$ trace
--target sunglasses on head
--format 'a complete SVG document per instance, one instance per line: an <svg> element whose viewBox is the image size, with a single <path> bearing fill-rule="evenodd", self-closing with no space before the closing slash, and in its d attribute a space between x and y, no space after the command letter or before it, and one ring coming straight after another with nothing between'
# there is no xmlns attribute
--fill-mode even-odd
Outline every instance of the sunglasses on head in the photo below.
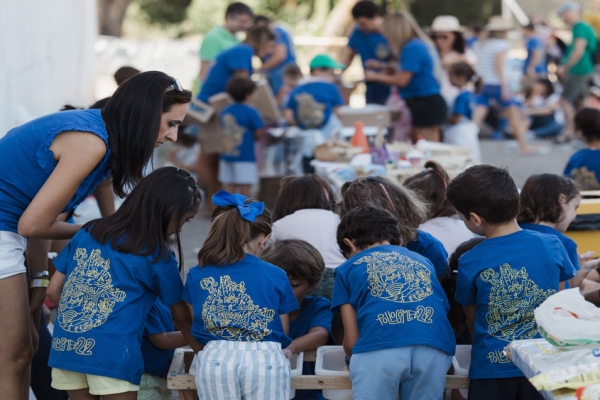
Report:
<svg viewBox="0 0 600 400"><path fill-rule="evenodd" d="M165 89L165 93L175 90L179 92L183 92L184 90L180 82L175 78L173 78L173 80L172 84Z"/></svg>

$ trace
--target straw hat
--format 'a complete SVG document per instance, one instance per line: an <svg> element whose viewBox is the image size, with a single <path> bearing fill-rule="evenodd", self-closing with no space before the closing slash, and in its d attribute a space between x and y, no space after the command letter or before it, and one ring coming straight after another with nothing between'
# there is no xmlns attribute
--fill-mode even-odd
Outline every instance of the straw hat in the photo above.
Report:
<svg viewBox="0 0 600 400"><path fill-rule="evenodd" d="M447 15L443 15L441 16L437 16L433 21L431 27L431 31L436 32L458 32L462 31L462 27L460 25L459 20L455 16Z"/></svg>
<svg viewBox="0 0 600 400"><path fill-rule="evenodd" d="M490 31L506 31L513 30L514 26L511 20L504 18L500 16L492 16L489 20L488 24L486 25L485 30Z"/></svg>

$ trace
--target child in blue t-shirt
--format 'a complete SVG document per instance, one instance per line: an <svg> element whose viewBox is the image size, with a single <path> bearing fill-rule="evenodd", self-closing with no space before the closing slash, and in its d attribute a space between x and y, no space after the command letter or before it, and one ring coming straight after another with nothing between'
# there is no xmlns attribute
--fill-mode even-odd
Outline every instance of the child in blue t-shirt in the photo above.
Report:
<svg viewBox="0 0 600 400"><path fill-rule="evenodd" d="M540 76L547 76L548 72L546 57L546 50L544 42L539 36L535 30L535 26L533 24L529 24L523 27L523 32L527 53L527 57L524 63L523 68L524 76L533 79Z"/></svg>
<svg viewBox="0 0 600 400"><path fill-rule="evenodd" d="M286 348L294 354L306 351L315 351L319 347L332 342L332 314L330 301L324 297L313 297L311 294L321 279L325 270L325 263L319 251L313 245L301 240L290 239L290 240L277 241L270 246L262 259L279 267L286 272L300 308L289 315L290 323L289 335L292 339L292 343ZM294 399L301 400L323 399L320 390L297 390ZM303 375L314 375L315 362L305 362L303 368Z"/></svg>
<svg viewBox="0 0 600 400"><path fill-rule="evenodd" d="M228 106L219 113L219 119L224 138L232 149L221 153L219 167L219 181L227 192L237 191L248 197L252 185L258 183L258 173L255 150L255 140L260 138L264 124L257 110L248 104L251 100L256 87L255 83L250 78L242 77L234 77L227 83L227 92L235 102Z"/></svg>
<svg viewBox="0 0 600 400"><path fill-rule="evenodd" d="M342 198L339 209L341 217L353 208L362 206L371 203L383 208L392 213L398 219L401 235L399 239L403 246L425 257L432 263L439 278L447 273L447 261L448 255L442 243L437 239L428 233L417 228L427 220L427 206L420 199L416 193L411 190L394 183L385 177L368 177L356 179L352 182L347 182L342 186L341 193Z"/></svg>
<svg viewBox="0 0 600 400"><path fill-rule="evenodd" d="M476 234L487 239L460 258L456 286L455 298L464 308L473 338L471 357L469 399L499 400L516 399L542 399L537 391L502 351L512 341L539 337L533 310L559 289L559 282L572 278L575 274L575 269L562 243L554 236L521 229L516 220L519 210L519 193L513 180L506 170L487 165L478 165L468 169L452 180L448 187L447 194L448 199L462 217L467 227Z"/></svg>
<svg viewBox="0 0 600 400"><path fill-rule="evenodd" d="M600 190L600 111L592 108L584 108L577 113L575 117L575 122L576 130L580 132L586 144L586 148L578 151L569 159L564 171L564 175L572 178L576 183L580 190Z"/></svg>
<svg viewBox="0 0 600 400"><path fill-rule="evenodd" d="M198 265L189 271L183 297L193 308L194 320L191 333L204 347L200 357L200 364L195 377L200 399L242 398L288 399L290 388L290 365L282 349L288 347L292 341L289 336L289 313L298 309L298 303L284 271L260 259L261 252L271 233L271 214L262 203L252 201L241 195L221 191L213 196L213 203L217 207L205 242L198 254Z"/></svg>
<svg viewBox="0 0 600 400"><path fill-rule="evenodd" d="M350 65L357 54L360 56L364 71L371 65L378 63L388 63L391 57L391 53L389 49L387 40L381 32L382 20L380 7L374 2L370 0L361 0L356 3L352 10L352 18L356 24L348 40L345 64L346 68ZM391 87L387 84L376 82L366 82L366 104L379 104L384 105L389 97Z"/></svg>
<svg viewBox="0 0 600 400"><path fill-rule="evenodd" d="M552 174L531 175L525 183L520 194L520 209L518 221L521 228L556 236L564 246L571 262L577 271L577 275L568 281L568 287L576 287L581 286L587 274L600 266L600 259L589 260L594 254L587 253L579 257L577 250L577 244L563 233L576 218L576 211L580 204L581 197L575 184L570 178ZM580 270L580 261L586 261L582 264Z"/></svg>
<svg viewBox="0 0 600 400"><path fill-rule="evenodd" d="M400 232L399 225L394 215L384 209L368 206L353 208L343 216L337 231L337 240L342 252L349 259L336 269L332 305L333 310L341 314L345 334L343 346L348 357L353 399L396 399L399 394L401 399L438 399L442 397L447 373L455 351L455 339L447 316L448 302L431 263L425 258L400 246Z"/></svg>
<svg viewBox="0 0 600 400"><path fill-rule="evenodd" d="M167 377L173 355L176 348L187 346L188 342L180 331L175 330L170 309L163 304L161 300L157 298L151 308L146 321L141 348L144 361L144 374L141 379L140 388L138 392L138 400L155 400L160 399L167 400L171 400L172 395L171 390L167 389Z"/></svg>
<svg viewBox="0 0 600 400"><path fill-rule="evenodd" d="M453 106L448 119L449 126L444 132L444 142L470 149L470 154L476 164L481 162L481 152L479 140L479 129L474 121L472 121L473 111L475 104L475 95L470 89L471 84L475 86L476 91L481 90L481 79L478 78L473 68L467 63L460 62L450 66L449 73L449 80L452 85L460 90L459 95L455 98Z"/></svg>
<svg viewBox="0 0 600 400"><path fill-rule="evenodd" d="M54 261L56 270L48 288L48 295L55 304L59 304L49 364L52 368L52 387L68 391L70 397L106 396L120 394L120 399L136 399L144 367L141 345L146 318L157 296L170 308L177 325L194 350L200 350L200 346L190 333L191 317L187 305L181 298L183 287L176 258L171 249L171 238L175 236L180 260L182 255L179 233L183 225L198 212L201 198L199 189L189 172L172 167L156 169L136 186L115 214L86 224L74 237Z"/></svg>

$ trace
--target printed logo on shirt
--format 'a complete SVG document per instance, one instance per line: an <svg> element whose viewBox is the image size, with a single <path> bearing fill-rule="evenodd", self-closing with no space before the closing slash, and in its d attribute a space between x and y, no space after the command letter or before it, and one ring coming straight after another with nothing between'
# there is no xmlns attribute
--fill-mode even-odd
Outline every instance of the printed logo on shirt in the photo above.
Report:
<svg viewBox="0 0 600 400"><path fill-rule="evenodd" d="M515 340L528 339L534 338L538 332L534 317L534 310L548 297L557 291L552 289L546 290L540 289L534 281L529 278L525 268L518 270L514 269L508 264L499 266L500 272L490 268L481 272L479 277L485 282L489 282L492 286L490 291L488 311L486 317L488 328L488 334L498 339L508 342Z"/></svg>
<svg viewBox="0 0 600 400"><path fill-rule="evenodd" d="M324 116L325 105L317 102L311 94L307 93L299 93L294 98L298 104L298 108L297 113L299 122L308 129L320 128L324 123L325 114Z"/></svg>
<svg viewBox="0 0 600 400"><path fill-rule="evenodd" d="M576 169L571 170L571 176L576 183L579 189L589 190L593 190L600 189L600 184L596 176L595 172L587 169L587 167L583 166Z"/></svg>
<svg viewBox="0 0 600 400"><path fill-rule="evenodd" d="M393 252L374 252L357 260L354 264L359 264L366 263L368 276L369 289L372 296L381 298L396 303L406 303L419 302L433 294L431 279L431 271L424 265L406 256Z"/></svg>
<svg viewBox="0 0 600 400"><path fill-rule="evenodd" d="M118 288L113 287L110 271L110 261L101 257L101 251L97 249L92 251L89 257L85 248L78 248L73 259L78 263L73 271L69 274L62 293L59 306L59 325L66 331L74 333L85 332L102 325L113 311L115 304L124 301L126 293Z"/></svg>
<svg viewBox="0 0 600 400"><path fill-rule="evenodd" d="M388 47L385 43L378 43L376 46L375 50L375 54L378 59L383 60L388 60L390 57L390 53Z"/></svg>
<svg viewBox="0 0 600 400"><path fill-rule="evenodd" d="M81 337L76 340L65 338L61 338L55 337L52 341L52 348L57 351L73 351L77 354L87 356L92 355L92 350L95 345L95 339L88 339Z"/></svg>
<svg viewBox="0 0 600 400"><path fill-rule="evenodd" d="M228 151L223 152L223 154L235 157L239 156L240 152L238 148L242 143L245 132L245 128L238 124L235 118L232 114L224 114L221 119L222 123L222 128L224 135L224 139L228 140L232 149Z"/></svg>
<svg viewBox="0 0 600 400"><path fill-rule="evenodd" d="M255 304L251 297L246 293L245 282L236 283L227 275L222 275L218 284L213 277L203 279L200 283L202 289L208 291L209 295L204 303L202 311L202 318L207 332L231 341L244 341L251 342L260 341L272 333L268 326L273 320L276 314L274 310Z"/></svg>

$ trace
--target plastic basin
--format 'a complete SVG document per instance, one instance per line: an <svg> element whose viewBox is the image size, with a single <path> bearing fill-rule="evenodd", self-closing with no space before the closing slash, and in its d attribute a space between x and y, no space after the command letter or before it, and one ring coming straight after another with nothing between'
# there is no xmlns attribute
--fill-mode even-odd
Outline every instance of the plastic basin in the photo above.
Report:
<svg viewBox="0 0 600 400"><path fill-rule="evenodd" d="M342 346L322 346L317 349L315 371L315 375L320 376L349 376L349 373L346 369L345 360L345 354ZM329 400L352 400L352 390L323 390L322 393L325 398Z"/></svg>

